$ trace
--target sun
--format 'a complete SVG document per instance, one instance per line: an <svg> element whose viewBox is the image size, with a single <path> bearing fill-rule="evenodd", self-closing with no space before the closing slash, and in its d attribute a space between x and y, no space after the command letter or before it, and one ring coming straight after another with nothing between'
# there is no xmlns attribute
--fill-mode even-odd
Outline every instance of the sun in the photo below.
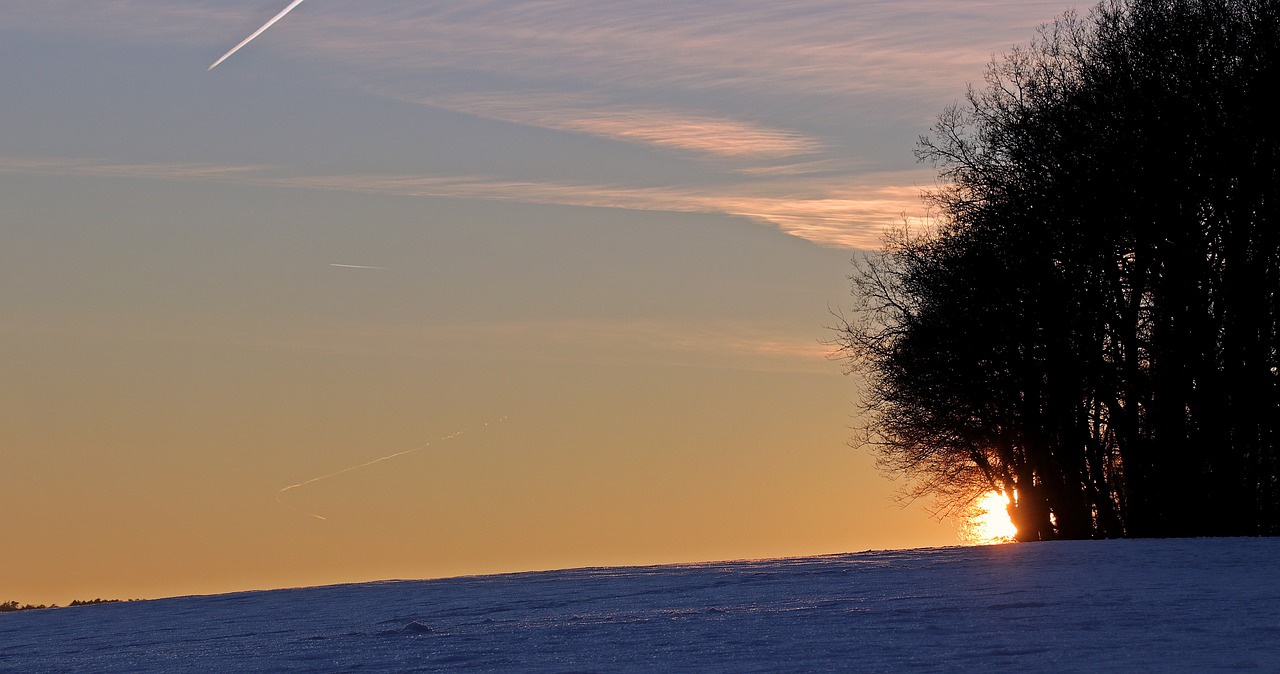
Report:
<svg viewBox="0 0 1280 674"><path fill-rule="evenodd" d="M972 545L984 545L1011 542L1015 539L1017 531L1009 517L1006 507L1007 501L1001 492L991 491L977 500L960 526L959 537L966 543Z"/></svg>

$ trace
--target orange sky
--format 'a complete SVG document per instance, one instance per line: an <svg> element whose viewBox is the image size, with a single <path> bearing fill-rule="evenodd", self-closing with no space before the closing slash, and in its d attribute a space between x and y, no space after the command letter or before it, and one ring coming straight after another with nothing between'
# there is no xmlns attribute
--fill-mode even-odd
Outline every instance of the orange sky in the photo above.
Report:
<svg viewBox="0 0 1280 674"><path fill-rule="evenodd" d="M8 0L0 10L0 377L0 532L10 547L0 558L0 600L46 603L566 567L771 557L956 543L955 523L933 521L923 503L901 508L867 452L849 447L856 383L825 357L831 309L847 304L849 259L896 219L924 215L916 196L934 178L910 156L915 139L997 51L1030 38L1035 25L1063 9L1057 3L817 2L598 3L485 0L444 5L406 0L304 4L211 73L205 67L286 4L261 0L125 0L88 6L78 0ZM364 465L282 493L282 488Z"/></svg>

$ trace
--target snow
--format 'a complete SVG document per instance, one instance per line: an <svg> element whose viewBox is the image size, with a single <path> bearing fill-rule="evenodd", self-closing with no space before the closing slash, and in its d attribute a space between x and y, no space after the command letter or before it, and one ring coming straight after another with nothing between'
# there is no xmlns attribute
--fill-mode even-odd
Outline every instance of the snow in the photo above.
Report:
<svg viewBox="0 0 1280 674"><path fill-rule="evenodd" d="M1163 540L1088 541L870 552L824 557L649 567L600 568L421 581L401 581L165 599L0 615L0 672L100 671L375 672L428 671L687 671L691 672L836 671L1218 671L1232 669L1280 671L1280 539L1175 539Z"/></svg>

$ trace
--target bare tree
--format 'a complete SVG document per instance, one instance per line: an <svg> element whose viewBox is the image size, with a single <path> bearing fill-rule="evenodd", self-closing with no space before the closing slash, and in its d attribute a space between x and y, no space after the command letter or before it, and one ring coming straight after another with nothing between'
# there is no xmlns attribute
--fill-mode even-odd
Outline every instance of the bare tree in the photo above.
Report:
<svg viewBox="0 0 1280 674"><path fill-rule="evenodd" d="M886 469L914 477L915 494L935 493L944 507L959 507L992 488L1006 493L1020 539L1280 533L1280 374L1280 137L1268 94L1280 80L1280 3L1270 0L1108 0L1082 18L1072 13L1041 29L1034 41L991 63L983 88L970 88L965 103L944 110L930 135L921 138L916 155L938 168L943 187L927 195L939 225L924 234L895 229L881 254L864 258L852 276L859 304L837 328L839 352L867 380L865 437Z"/></svg>

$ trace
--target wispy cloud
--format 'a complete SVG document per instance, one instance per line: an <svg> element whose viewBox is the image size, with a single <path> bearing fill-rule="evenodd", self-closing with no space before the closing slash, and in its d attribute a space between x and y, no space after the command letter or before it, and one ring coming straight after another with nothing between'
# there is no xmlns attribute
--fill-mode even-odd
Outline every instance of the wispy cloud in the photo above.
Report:
<svg viewBox="0 0 1280 674"><path fill-rule="evenodd" d="M76 0L7 0L0 11L4 26L29 31L90 33L100 38L136 41L163 41L213 45L228 38L231 31L245 29L261 23L262 6L247 2L194 0L177 3L164 0L104 0L100 2L86 3Z"/></svg>
<svg viewBox="0 0 1280 674"><path fill-rule="evenodd" d="M724 214L751 219L824 246L876 247L880 231L905 213L919 212L917 185L932 182L931 171L908 171L909 147L895 161L857 156L866 136L897 128L907 143L980 72L992 53L1026 40L1032 28L1063 10L1061 0L813 0L799 5L761 0L637 0L623 4L577 0L470 0L465 3L374 0L358 3L308 3L275 30L269 49L318 66L315 71L367 92L490 119L645 146L702 160L680 186L607 185L560 181L521 181L489 176L440 176L448 167L411 174L298 175L296 170L190 164L120 164L6 159L0 170L218 181L389 194L473 198L632 209ZM17 30L72 31L217 49L262 22L262 4L246 0L7 0L0 10L0 23ZM689 182L697 170L710 177L699 185Z"/></svg>
<svg viewBox="0 0 1280 674"><path fill-rule="evenodd" d="M0 172L52 175L195 180L234 180L238 178L249 180L272 168L265 165L221 165L194 163L119 163L77 158L44 158L0 156Z"/></svg>
<svg viewBox="0 0 1280 674"><path fill-rule="evenodd" d="M231 345L250 350L327 354L374 353L384 355L428 357L441 353L452 359L466 353L492 360L498 353L516 359L616 362L622 360L733 369L834 374L828 356L830 349L815 335L797 334L795 327L738 321L689 321L589 319L455 322L437 324L381 322L263 326L262 330L191 330L181 323L127 321L115 324L43 316L0 324L0 335L32 335L47 339L108 340L132 344L181 343ZM515 341L528 347L515 352L505 347Z"/></svg>
<svg viewBox="0 0 1280 674"><path fill-rule="evenodd" d="M259 166L227 166L188 164L126 164L67 159L56 160L0 157L0 172L56 175L200 181L302 189L317 189L409 197L469 198L542 204L653 211L719 214L747 218L823 246L843 248L877 248L884 228L919 208L919 182L927 178L928 173L895 173L878 176L881 181L845 186L816 186L812 184L756 183L715 187L635 187L525 181L508 181L479 177L361 174L321 175L288 175Z"/></svg>
<svg viewBox="0 0 1280 674"><path fill-rule="evenodd" d="M477 0L461 3L380 0L369 2L307 5L305 15L278 30L272 48L325 62L327 70L361 81L376 81L406 96L475 93L457 77L423 77L450 71L497 74L513 89L636 95L677 91L709 101L744 96L756 100L782 100L799 96L835 97L848 102L864 96L937 96L939 91L953 92L978 73L992 53L1026 40L1030 29L1065 9L1061 0L954 1L950 0L811 0L800 5L759 0L708 0L694 4L677 0L638 0L626 3L603 3L584 0ZM232 0L111 0L89 3L78 0L7 0L0 15L11 28L90 31L94 34L215 45L261 22L262 3Z"/></svg>
<svg viewBox="0 0 1280 674"><path fill-rule="evenodd" d="M363 3L357 12L332 11L314 18L309 43L317 56L326 51L345 61L377 66L378 72L431 71L462 66L543 83L557 82L575 89L587 82L601 90L627 88L699 90L722 96L731 91L759 92L771 96L803 94L857 94L930 90L939 87L955 87L957 71L980 69L992 51L1026 39L1026 30L1062 10L1061 2L951 2L936 0L813 0L801 6L758 0L710 0L696 4L671 0L639 0L622 5L571 0L545 0L537 3L479 0L461 5L442 3Z"/></svg>
<svg viewBox="0 0 1280 674"><path fill-rule="evenodd" d="M811 154L823 148L820 141L800 133L742 120L665 108L611 104L586 96L491 93L420 98L421 103L487 118L534 126L578 132L621 141L645 144L720 158L743 159L776 159Z"/></svg>
<svg viewBox="0 0 1280 674"><path fill-rule="evenodd" d="M807 361L808 365L829 370L827 358L830 349L813 337L795 335L793 329L744 322L722 321L703 323L648 320L602 320L570 319L564 320L391 327L392 331L413 334L415 340L431 337L483 343L500 334L505 341L516 337L521 343L555 343L571 348L575 352L605 345L614 353L620 345L642 349L699 355L716 354L729 359L746 357L754 360L761 356L792 360ZM374 332L386 329L374 326Z"/></svg>
<svg viewBox="0 0 1280 674"><path fill-rule="evenodd" d="M878 248L885 228L901 219L903 214L919 211L919 189L913 182L906 185L883 184L820 189L810 187L801 193L773 194L778 185L756 185L713 187L634 187L524 181L520 182L469 177L449 178L427 176L337 175L288 177L253 181L258 184L407 196L471 198L532 203L652 211L721 214L746 218L823 246L842 248Z"/></svg>

